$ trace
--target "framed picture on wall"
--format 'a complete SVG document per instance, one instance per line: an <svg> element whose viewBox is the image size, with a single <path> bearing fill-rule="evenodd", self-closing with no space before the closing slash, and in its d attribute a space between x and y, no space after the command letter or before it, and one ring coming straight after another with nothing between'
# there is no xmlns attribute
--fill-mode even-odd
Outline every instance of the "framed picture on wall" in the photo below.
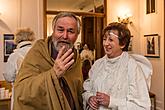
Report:
<svg viewBox="0 0 165 110"><path fill-rule="evenodd" d="M147 57L160 58L160 39L158 34L152 34L148 35L144 35L145 39L145 56Z"/></svg>
<svg viewBox="0 0 165 110"><path fill-rule="evenodd" d="M155 13L155 0L146 0L146 14Z"/></svg>
<svg viewBox="0 0 165 110"><path fill-rule="evenodd" d="M7 60L9 56L13 51L16 47L16 45L14 43L14 34L4 34L4 62L7 62Z"/></svg>

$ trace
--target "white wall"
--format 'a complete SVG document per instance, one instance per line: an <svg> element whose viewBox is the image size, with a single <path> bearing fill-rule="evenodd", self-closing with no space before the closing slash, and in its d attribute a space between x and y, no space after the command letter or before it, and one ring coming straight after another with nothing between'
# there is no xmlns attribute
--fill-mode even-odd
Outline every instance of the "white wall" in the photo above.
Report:
<svg viewBox="0 0 165 110"><path fill-rule="evenodd" d="M133 36L133 43L132 41L133 47L133 53L136 53L144 55L144 35L147 34L159 34L160 36L160 58L149 58L153 66L154 70L154 72L152 76L152 80L151 91L156 94L156 98L157 98L156 102L157 106L157 110L164 110L164 8L163 3L164 5L164 0L156 0L156 13L148 15L146 15L146 5L145 0L107 0L107 23L114 22L112 21L117 21L117 17L122 9L122 12L129 10L129 11L132 15L131 20L133 23L132 25L128 25L129 30L130 29Z"/></svg>
<svg viewBox="0 0 165 110"><path fill-rule="evenodd" d="M43 38L43 0L0 0L0 14L1 12L0 19L0 80L4 80L2 73L4 72L4 68L5 64L3 61L3 34L8 34L13 33L15 32L17 28L26 27L30 27L35 32L37 39L42 38Z"/></svg>
<svg viewBox="0 0 165 110"><path fill-rule="evenodd" d="M132 17L130 19L133 23L130 25L128 25L129 30L130 28L131 33L133 36L133 48L132 48L134 53L139 53L140 55L140 48L138 48L140 45L139 36L140 38L139 24L139 12L138 14L139 8L139 4L138 0L107 0L107 6L108 4L107 9L108 7L107 12L107 23L114 22L114 21L116 22L118 21L117 17L124 14L126 12L130 13L131 15L132 13Z"/></svg>
<svg viewBox="0 0 165 110"><path fill-rule="evenodd" d="M156 93L157 100L156 101L157 106L157 110L164 110L164 39L165 41L164 36L164 0L155 0L156 2L156 13L148 14L146 16L146 12L143 10L146 10L145 5L146 7L146 4L144 0L140 0L141 7L140 8L140 25L141 33L140 31L141 36L145 35L146 34L158 34L160 37L160 58L150 58L149 60L151 61L154 68L154 71L152 77L152 82L151 91L154 93ZM144 37L142 37L141 42L145 41L144 40ZM144 53L144 51L145 50L141 49L141 52ZM141 48L143 48L142 46Z"/></svg>

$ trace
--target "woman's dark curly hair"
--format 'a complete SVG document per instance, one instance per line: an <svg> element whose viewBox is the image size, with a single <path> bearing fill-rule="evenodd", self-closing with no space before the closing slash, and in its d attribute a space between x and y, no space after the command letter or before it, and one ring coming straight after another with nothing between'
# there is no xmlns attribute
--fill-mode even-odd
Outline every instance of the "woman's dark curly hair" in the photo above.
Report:
<svg viewBox="0 0 165 110"><path fill-rule="evenodd" d="M105 35L106 32L112 30L117 30L118 32L118 34L119 38L118 36L119 41L119 45L121 46L125 45L123 49L121 50L124 51L128 51L128 49L130 41L131 35L130 31L125 24L120 23L116 22L114 22L110 23L107 27L105 27L103 31L103 35Z"/></svg>

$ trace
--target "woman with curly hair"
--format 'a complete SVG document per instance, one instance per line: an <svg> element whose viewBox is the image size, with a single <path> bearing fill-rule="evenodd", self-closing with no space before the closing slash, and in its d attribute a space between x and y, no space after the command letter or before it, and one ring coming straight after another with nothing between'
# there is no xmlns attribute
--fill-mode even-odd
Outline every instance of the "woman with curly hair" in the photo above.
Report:
<svg viewBox="0 0 165 110"><path fill-rule="evenodd" d="M92 67L89 72L89 79L87 79L84 83L84 90L83 97L84 109L105 110L150 110L151 102L150 103L149 93L148 91L150 86L150 82L152 71L152 66L150 62L144 57L140 55L131 55L127 53L131 35L129 29L123 24L115 22L108 24L108 26L104 29L103 36L103 45L105 53L105 56L97 60L92 66Z"/></svg>

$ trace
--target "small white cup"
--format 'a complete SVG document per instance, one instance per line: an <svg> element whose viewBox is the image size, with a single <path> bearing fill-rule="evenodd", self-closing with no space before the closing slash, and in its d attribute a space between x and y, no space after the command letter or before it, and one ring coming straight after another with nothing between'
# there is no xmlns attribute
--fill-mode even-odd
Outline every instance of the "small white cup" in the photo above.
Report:
<svg viewBox="0 0 165 110"><path fill-rule="evenodd" d="M0 99L4 99L5 97L5 88L0 88Z"/></svg>

